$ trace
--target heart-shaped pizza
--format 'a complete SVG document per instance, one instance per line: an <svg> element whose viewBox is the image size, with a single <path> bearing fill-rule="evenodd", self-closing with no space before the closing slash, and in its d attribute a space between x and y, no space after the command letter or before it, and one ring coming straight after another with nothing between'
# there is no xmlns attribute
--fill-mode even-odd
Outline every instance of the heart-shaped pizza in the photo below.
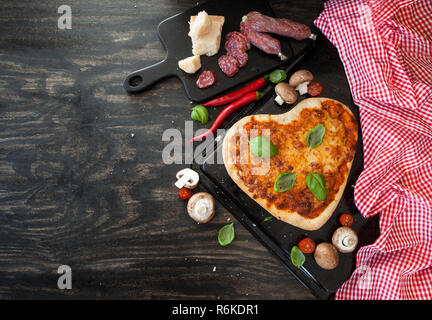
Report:
<svg viewBox="0 0 432 320"><path fill-rule="evenodd" d="M357 121L349 108L340 102L329 98L310 98L302 101L287 113L276 115L264 114L247 116L238 121L228 130L223 143L223 158L228 173L235 183L248 195L275 217L290 224L305 230L316 230L326 223L339 203L346 185L356 149L358 130Z"/></svg>

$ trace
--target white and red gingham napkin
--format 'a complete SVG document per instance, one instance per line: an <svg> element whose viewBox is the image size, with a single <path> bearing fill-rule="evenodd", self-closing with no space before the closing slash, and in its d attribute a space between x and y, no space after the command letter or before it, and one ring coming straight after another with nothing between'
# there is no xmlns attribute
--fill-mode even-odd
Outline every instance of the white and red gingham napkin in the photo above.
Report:
<svg viewBox="0 0 432 320"><path fill-rule="evenodd" d="M366 218L379 213L380 235L374 244L360 248L356 258L356 268L352 275L337 291L335 299L432 299L432 0L332 0L324 4L324 10L314 22L338 50L346 72L355 104L359 107L364 146L364 170L357 181L355 189L355 204Z"/></svg>

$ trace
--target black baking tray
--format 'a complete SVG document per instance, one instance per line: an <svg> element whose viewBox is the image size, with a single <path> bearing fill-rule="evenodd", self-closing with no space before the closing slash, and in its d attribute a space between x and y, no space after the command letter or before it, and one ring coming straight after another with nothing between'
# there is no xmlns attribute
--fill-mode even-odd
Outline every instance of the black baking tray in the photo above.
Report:
<svg viewBox="0 0 432 320"><path fill-rule="evenodd" d="M354 203L354 186L363 168L363 148L361 130L359 128L359 138L355 157L344 194L338 206L329 220L323 227L315 231L306 231L290 225L274 218L267 221L263 220L271 215L242 191L230 178L223 164L218 164L216 160L222 158L221 150L223 139L223 135L213 141L201 142L205 144L214 143L214 152L205 155L205 161L200 164L195 163L191 166L200 173L200 183L240 222L263 244L275 254L288 269L295 278L312 291L315 296L320 299L331 299L336 291L350 276L355 268L355 259L358 248L374 242L379 234L378 220L376 216L372 218L366 219L360 214ZM325 242L331 242L331 237L335 229L341 226L337 220L342 213L348 213L354 216L354 223L352 227L359 235L359 244L355 252L347 254L339 254L340 264L336 269L328 271L320 268L315 262L312 254L306 254L306 261L302 267L298 268L291 263L290 256L290 249L305 237L311 237L316 243ZM315 45L294 55L286 69L288 75L301 68L305 68L312 71L317 81L325 85L322 96L331 98L341 101L351 109L359 120L359 111L354 105L341 63L335 63L333 58L324 52L320 52L319 48L323 41L317 41ZM243 117L252 114L278 114L288 112L290 108L278 106L274 101L274 90L270 85L263 89L265 95L263 99L250 105L234 116L224 125L223 129L228 129L237 121Z"/></svg>

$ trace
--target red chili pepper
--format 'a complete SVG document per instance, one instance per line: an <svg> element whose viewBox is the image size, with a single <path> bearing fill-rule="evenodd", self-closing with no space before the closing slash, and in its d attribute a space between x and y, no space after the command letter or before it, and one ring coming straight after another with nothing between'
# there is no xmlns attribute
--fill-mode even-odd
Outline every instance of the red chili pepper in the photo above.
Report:
<svg viewBox="0 0 432 320"><path fill-rule="evenodd" d="M268 79L268 75L265 75L243 88L223 96L202 104L207 107L219 106L230 103L240 98L248 93L259 90L261 88L265 85Z"/></svg>
<svg viewBox="0 0 432 320"><path fill-rule="evenodd" d="M206 137L215 132L221 125L226 119L230 115L237 110L246 105L254 101L260 100L263 96L263 92L255 91L247 94L225 107L218 116L213 124L210 129L203 134L195 137L190 140L190 143L193 143L194 141L201 140Z"/></svg>

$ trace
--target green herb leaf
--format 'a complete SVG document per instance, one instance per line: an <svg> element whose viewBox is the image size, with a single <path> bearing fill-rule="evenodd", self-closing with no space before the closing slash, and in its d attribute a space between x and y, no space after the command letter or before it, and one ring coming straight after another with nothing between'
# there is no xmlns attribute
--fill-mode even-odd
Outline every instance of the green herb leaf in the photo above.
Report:
<svg viewBox="0 0 432 320"><path fill-rule="evenodd" d="M294 186L296 179L296 173L289 173L285 172L279 174L274 184L274 191L279 192L284 192L289 190Z"/></svg>
<svg viewBox="0 0 432 320"><path fill-rule="evenodd" d="M285 80L287 77L286 73L282 70L274 70L274 71L270 73L269 78L272 83L276 84Z"/></svg>
<svg viewBox="0 0 432 320"><path fill-rule="evenodd" d="M191 114L191 118L194 120L200 121L202 124L206 124L208 121L209 116L208 111L206 107L201 105L196 105L192 110Z"/></svg>
<svg viewBox="0 0 432 320"><path fill-rule="evenodd" d="M269 216L265 218L264 221L268 221L272 219L274 217L271 216Z"/></svg>
<svg viewBox="0 0 432 320"><path fill-rule="evenodd" d="M309 132L307 135L307 141L309 148L310 149L314 148L318 146L322 143L323 137L325 133L325 129L324 125L320 124L319 124L310 131Z"/></svg>
<svg viewBox="0 0 432 320"><path fill-rule="evenodd" d="M221 228L218 233L218 241L221 246L225 246L229 244L234 240L235 236L234 226L232 225L235 223L231 223L231 224L226 225Z"/></svg>
<svg viewBox="0 0 432 320"><path fill-rule="evenodd" d="M291 250L290 259L291 257L291 261L295 267L300 267L304 264L305 260L305 256L304 255L301 251L298 246L293 246Z"/></svg>
<svg viewBox="0 0 432 320"><path fill-rule="evenodd" d="M306 178L306 185L319 201L324 201L327 195L327 190L325 186L325 180L323 176L321 174L317 173L309 173Z"/></svg>
<svg viewBox="0 0 432 320"><path fill-rule="evenodd" d="M274 156L278 153L278 149L270 140L265 137L261 136L257 136L250 140L249 143L249 148L251 153L256 156L262 158L269 158Z"/></svg>

